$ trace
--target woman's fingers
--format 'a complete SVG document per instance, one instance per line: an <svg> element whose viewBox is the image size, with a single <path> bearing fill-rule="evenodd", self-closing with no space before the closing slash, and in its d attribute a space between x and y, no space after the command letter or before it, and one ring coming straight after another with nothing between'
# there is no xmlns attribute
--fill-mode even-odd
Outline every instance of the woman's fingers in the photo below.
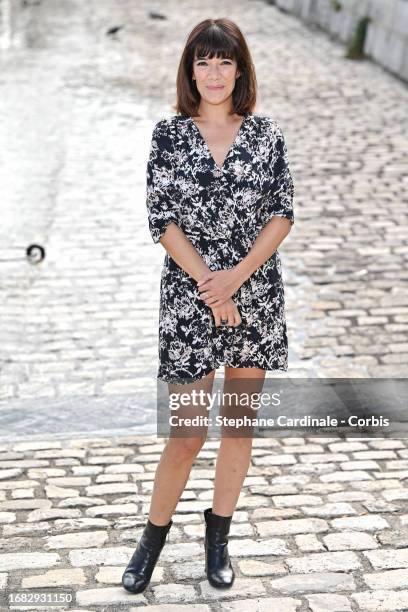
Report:
<svg viewBox="0 0 408 612"><path fill-rule="evenodd" d="M218 297L214 295L213 295L209 292L207 292L200 295L201 299L203 299L206 304L211 306L216 305L222 305L229 298L227 298L223 295L222 295Z"/></svg>
<svg viewBox="0 0 408 612"><path fill-rule="evenodd" d="M212 297L212 295L210 291L204 291L200 292L200 297L205 301L210 298Z"/></svg>
<svg viewBox="0 0 408 612"><path fill-rule="evenodd" d="M242 320L236 305L231 298L229 301L225 303L218 307L213 307L212 309L215 322L215 326L226 325L236 327L240 324ZM221 321L226 321L224 323Z"/></svg>
<svg viewBox="0 0 408 612"><path fill-rule="evenodd" d="M210 294L207 295L203 294L199 297L201 297L207 305L212 306L219 305L221 305L216 303L220 301L219 300L216 296L213 296Z"/></svg>
<svg viewBox="0 0 408 612"><path fill-rule="evenodd" d="M240 316L237 308L235 304L233 304L230 308L229 324L232 326L236 327L240 322Z"/></svg>
<svg viewBox="0 0 408 612"><path fill-rule="evenodd" d="M239 325L241 321L241 319L238 311L237 309L234 313L234 325L235 327Z"/></svg>
<svg viewBox="0 0 408 612"><path fill-rule="evenodd" d="M231 325L231 316L228 308L222 307L217 307L219 308L214 308L213 312L216 326L225 325Z"/></svg>
<svg viewBox="0 0 408 612"><path fill-rule="evenodd" d="M239 326L242 320L238 309L235 303L234 303L233 307L234 313L234 326Z"/></svg>
<svg viewBox="0 0 408 612"><path fill-rule="evenodd" d="M221 317L219 311L216 309L215 308L213 312L215 323L215 325L218 327L221 323Z"/></svg>

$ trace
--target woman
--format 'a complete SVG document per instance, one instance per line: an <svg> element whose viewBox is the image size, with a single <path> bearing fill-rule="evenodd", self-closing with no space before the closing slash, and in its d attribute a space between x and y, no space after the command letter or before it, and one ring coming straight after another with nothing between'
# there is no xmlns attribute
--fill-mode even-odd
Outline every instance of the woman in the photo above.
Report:
<svg viewBox="0 0 408 612"><path fill-rule="evenodd" d="M154 127L147 171L147 204L149 227L154 243L161 242L166 251L161 280L158 378L168 383L170 393L199 390L211 393L215 371L221 364L225 365L225 391L242 382L252 392L261 389L267 369L287 371L287 341L281 264L277 248L289 232L294 221L293 206L294 189L283 134L276 120L252 113L256 100L256 77L248 48L240 29L229 19L208 19L198 24L190 34L181 58L177 79L177 115L159 121ZM206 439L207 429L203 426L192 433L179 429L167 442L156 472L149 516L138 545L122 577L122 585L134 594L143 591L148 584L172 523L171 517L187 482L193 462ZM222 438L217 459L213 504L205 510L205 568L210 585L221 588L230 587L235 577L227 546L231 520L251 459L252 435L227 435ZM190 403L179 415L206 415L208 406ZM223 413L237 414L241 406L226 409L222 406Z"/></svg>

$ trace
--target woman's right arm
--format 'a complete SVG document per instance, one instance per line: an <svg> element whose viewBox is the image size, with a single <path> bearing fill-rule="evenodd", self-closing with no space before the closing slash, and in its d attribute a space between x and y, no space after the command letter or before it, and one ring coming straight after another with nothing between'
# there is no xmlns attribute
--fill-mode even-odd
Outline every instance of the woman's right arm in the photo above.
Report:
<svg viewBox="0 0 408 612"><path fill-rule="evenodd" d="M179 210L180 194L176 187L174 177L175 155L169 120L163 119L156 124L153 131L146 175L146 199L149 227L152 238L155 243L160 242L175 262L188 274L197 281L209 269L196 249L179 226Z"/></svg>
<svg viewBox="0 0 408 612"><path fill-rule="evenodd" d="M163 235L159 241L164 247L170 256L186 273L197 281L207 272L210 270L196 249L180 227L172 221L167 227Z"/></svg>
<svg viewBox="0 0 408 612"><path fill-rule="evenodd" d="M164 119L156 124L153 131L149 157L147 165L146 184L146 201L148 216L149 227L154 243L160 242L174 261L191 277L197 281L210 269L178 224L178 202L180 197L175 186L174 177L174 148L168 121ZM219 307L211 308L217 325L221 318L227 318L230 325L239 325L241 321L239 313L234 301L231 297L227 302Z"/></svg>

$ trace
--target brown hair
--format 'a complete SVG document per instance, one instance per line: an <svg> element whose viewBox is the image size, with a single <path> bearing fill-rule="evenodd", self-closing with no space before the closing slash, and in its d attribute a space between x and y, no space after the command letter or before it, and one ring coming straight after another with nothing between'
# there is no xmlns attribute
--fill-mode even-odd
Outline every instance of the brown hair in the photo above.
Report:
<svg viewBox="0 0 408 612"><path fill-rule="evenodd" d="M237 69L240 73L235 85L232 95L232 112L241 115L253 112L256 102L256 94L257 84L255 70L247 44L239 27L231 20L224 18L218 19L206 19L195 26L189 35L180 60L176 81L177 97L176 103L172 108L178 113L190 116L197 116L201 97L193 77L193 62L195 57L217 57L232 59L237 61Z"/></svg>

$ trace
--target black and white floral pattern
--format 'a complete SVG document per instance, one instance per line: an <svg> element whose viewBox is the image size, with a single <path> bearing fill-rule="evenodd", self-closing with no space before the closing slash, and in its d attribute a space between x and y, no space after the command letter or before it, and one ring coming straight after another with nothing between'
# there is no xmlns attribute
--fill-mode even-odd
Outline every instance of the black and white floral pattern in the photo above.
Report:
<svg viewBox="0 0 408 612"><path fill-rule="evenodd" d="M293 202L294 186L288 163L288 155L283 135L277 121L267 116L246 114L221 169L216 163L198 127L191 117L179 114L161 120L154 126L148 163L146 198L149 228L153 241L157 244L170 222L175 222L184 232L211 270L230 269L245 257L264 225L275 215L287 218L294 222ZM224 326L216 327L211 309L200 299L197 284L166 252L161 276L159 326L159 365L157 377L163 381L184 384L199 379L223 364L233 367L255 367L267 370L288 370L288 347L280 253L276 252L252 274L233 296L243 321L238 327Z"/></svg>

